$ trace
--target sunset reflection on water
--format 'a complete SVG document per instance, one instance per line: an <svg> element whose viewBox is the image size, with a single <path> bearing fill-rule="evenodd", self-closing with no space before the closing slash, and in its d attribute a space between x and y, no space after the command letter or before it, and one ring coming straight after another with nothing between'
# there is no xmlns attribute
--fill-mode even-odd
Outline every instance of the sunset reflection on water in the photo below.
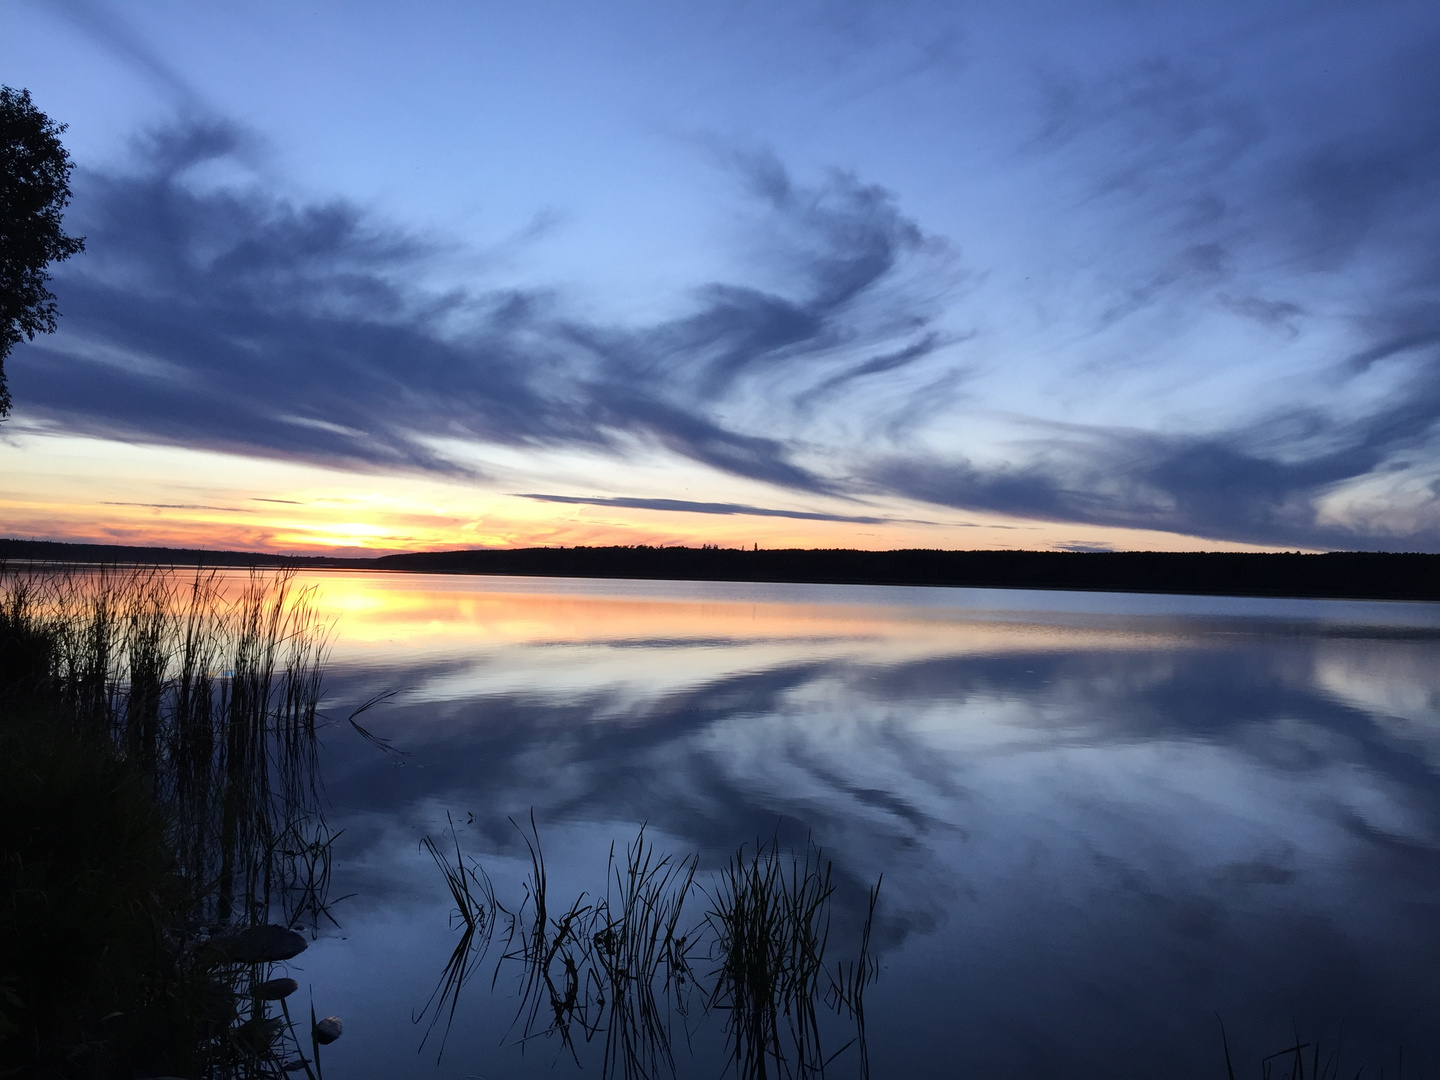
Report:
<svg viewBox="0 0 1440 1080"><path fill-rule="evenodd" d="M1219 1075L1218 1012L1246 1066L1293 1036L1292 1022L1332 1042L1341 1022L1357 1068L1404 1044L1407 1069L1440 1064L1430 1018L1440 1001L1440 701L1440 605L977 590L330 573L298 575L333 628L323 768L336 846L339 930L307 952L306 975L348 1024L332 1055L337 1076L541 1076L571 1068L548 1052L506 1044L514 1006L502 981L467 995L441 1069L415 1054L410 1014L423 1003L450 948L445 887L417 847L421 836L452 836L513 900L528 857L513 823L535 817L558 892L603 888L606 853L641 827L665 851L697 854L703 878L741 844L766 836L820 844L836 862L836 934L851 930L870 883L885 875L875 934L882 975L867 1006L876 1075L943 1077L964 1066L989 1077ZM718 1049L701 1034L681 1076L714 1076ZM394 753L353 737L343 718L383 694L362 720Z"/></svg>

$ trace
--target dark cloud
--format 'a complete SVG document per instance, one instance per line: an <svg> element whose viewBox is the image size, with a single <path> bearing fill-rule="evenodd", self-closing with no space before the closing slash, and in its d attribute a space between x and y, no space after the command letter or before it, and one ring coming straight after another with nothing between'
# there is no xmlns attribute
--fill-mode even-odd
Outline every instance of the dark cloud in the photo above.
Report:
<svg viewBox="0 0 1440 1080"><path fill-rule="evenodd" d="M1229 272L1227 252L1223 245L1213 242L1193 244L1182 251L1165 267L1144 283L1128 290L1125 296L1101 314L1098 321L1101 327L1111 324L1152 304L1169 289L1182 284L1193 288L1202 287L1224 281Z"/></svg>
<svg viewBox="0 0 1440 1080"><path fill-rule="evenodd" d="M1080 197L1136 227L1121 237L1132 246L1106 264L1115 289L1110 304L1096 308L1089 332L1097 338L1123 319L1163 301L1178 320L1216 308L1297 339L1314 331L1348 344L1316 357L1296 395L1315 402L1317 384L1330 395L1328 405L1299 408L1280 398L1260 418L1198 434L1053 427L1004 466L900 454L872 466L874 483L944 504L1060 520L1172 530L1210 538L1299 545L1422 548L1440 547L1437 528L1375 517L1353 528L1318 523L1318 501L1347 484L1419 461L1418 485L1434 482L1423 470L1440 418L1440 69L1428 60L1440 43L1440 24L1416 7L1383 24L1338 8L1306 25L1315 40L1347 41L1347 49L1322 67L1278 62L1297 40L1267 24L1251 25L1225 59L1205 48L1151 57L1095 77L1049 76L1041 129L1026 153L1049 156L1078 179ZM1126 351L1163 366L1170 343L1129 327ZM1382 398L1352 382L1387 363L1394 390ZM1257 350L1252 365L1264 367L1272 358Z"/></svg>
<svg viewBox="0 0 1440 1080"><path fill-rule="evenodd" d="M570 327L572 340L600 358L607 369L639 384L665 386L673 398L700 406L730 392L744 377L766 375L798 363L816 368L821 378L829 377L828 367L851 368L849 352L881 346L918 359L933 349L935 337L928 329L929 313L921 297L887 288L906 259L929 255L943 261L951 255L941 242L927 236L900 212L891 193L841 170L832 170L819 187L798 186L777 158L767 153L728 154L723 161L739 173L751 195L766 209L762 231L768 241L763 255L786 285L784 293L720 282L701 289L694 313L650 328L622 333L592 326Z"/></svg>
<svg viewBox="0 0 1440 1080"><path fill-rule="evenodd" d="M164 61L144 39L125 20L118 18L102 4L88 0L63 0L54 7L78 28L120 62L158 87L186 112L193 115L201 115L208 111L196 89L172 66Z"/></svg>
<svg viewBox="0 0 1440 1080"><path fill-rule="evenodd" d="M1319 269L1338 267L1359 255L1372 240L1397 245L1405 255L1433 240L1440 221L1435 195L1440 167L1440 74L1428 58L1440 44L1440 33L1430 29L1424 59L1412 54L1382 73L1363 101L1366 122L1351 129L1325 133L1303 148L1277 172L1277 223L1308 266Z"/></svg>
<svg viewBox="0 0 1440 1080"><path fill-rule="evenodd" d="M822 378L854 348L876 347L899 336L926 342L925 319L903 295L876 298L901 261L925 242L888 193L837 171L816 188L798 187L772 157L743 158L743 177L786 246L776 253L799 286L786 296L747 286L717 283L700 291L691 314L651 327L615 328L566 320L553 296L513 289L428 295L415 285L436 252L425 241L377 222L346 202L298 205L254 188L200 189L186 180L193 166L230 161L250 150L245 133L231 125L207 121L152 134L140 147L141 170L83 176L75 208L90 241L85 262L56 283L66 315L61 335L17 353L16 388L26 418L83 434L306 461L334 467L410 469L465 476L471 469L434 448L438 439L455 438L523 446L615 446L619 436L642 438L726 472L809 492L830 490L830 482L795 463L784 438L736 429L717 418L716 404L748 373L816 365Z"/></svg>
<svg viewBox="0 0 1440 1080"><path fill-rule="evenodd" d="M1267 326L1285 328L1292 333L1296 332L1295 321L1306 312L1300 305L1289 301L1270 300L1255 296L1232 296L1221 292L1218 298L1224 306L1235 313Z"/></svg>
<svg viewBox="0 0 1440 1080"><path fill-rule="evenodd" d="M553 503L605 506L630 509L638 509L723 515L741 515L862 524L880 524L895 523L901 519L881 517L856 516L785 510L740 504L655 498L613 497L583 497L527 493L517 497ZM935 524L932 522L905 522L910 523Z"/></svg>
<svg viewBox="0 0 1440 1080"><path fill-rule="evenodd" d="M1203 537L1279 545L1405 549L1440 547L1440 534L1429 532L1406 536L1383 530L1373 535L1317 523L1316 502L1339 485L1377 471L1396 452L1420 447L1440 416L1440 364L1426 382L1389 407L1346 425L1316 412L1276 413L1260 424L1204 436L1175 436L1121 429L1057 429L1033 442L1040 449L1026 465L987 467L960 460L918 456L896 457L876 463L868 477L877 487L921 500L968 510L990 510L1032 518L1162 530ZM1296 451L1307 443L1323 447L1305 454Z"/></svg>
<svg viewBox="0 0 1440 1080"><path fill-rule="evenodd" d="M863 359L823 380L816 386L797 397L796 404L803 408L811 406L824 397L859 379L897 371L933 354L944 344L953 344L973 336L973 334L946 338L933 331L902 347Z"/></svg>
<svg viewBox="0 0 1440 1080"><path fill-rule="evenodd" d="M178 509L203 510L233 513L254 513L252 509L198 504L177 504L108 500L101 505L118 506L132 506L155 509Z"/></svg>
<svg viewBox="0 0 1440 1080"><path fill-rule="evenodd" d="M1263 307L1214 292L1240 269L1263 267L1265 274L1343 272L1358 261L1392 263L1383 272L1404 287L1435 288L1440 219L1440 69L1429 60L1440 46L1440 23L1419 6L1392 9L1382 21L1338 7L1307 20L1302 40L1288 23L1256 22L1237 34L1223 52L1208 45L1181 50L1174 42L1152 43L1151 54L1092 76L1053 70L1043 77L1040 123L1025 153L1049 158L1065 175L1074 198L1106 208L1150 235L1157 252L1183 246L1185 255L1140 273L1121 257L1113 262L1139 279L1099 318L1103 324L1171 294L1186 302L1219 302L1248 317L1266 317ZM1301 41L1341 50L1331 57L1307 54ZM1277 324L1289 324L1291 312L1278 312Z"/></svg>

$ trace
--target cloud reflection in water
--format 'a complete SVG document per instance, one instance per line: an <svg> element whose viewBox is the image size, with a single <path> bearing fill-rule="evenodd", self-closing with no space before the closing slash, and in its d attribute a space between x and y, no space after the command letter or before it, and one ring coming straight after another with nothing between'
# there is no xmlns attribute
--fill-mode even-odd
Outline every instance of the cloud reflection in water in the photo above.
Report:
<svg viewBox="0 0 1440 1080"><path fill-rule="evenodd" d="M339 870L358 891L344 940L316 959L394 987L435 977L420 955L448 953L438 935L414 954L387 955L381 937L426 918L443 925L443 903L410 849L451 810L476 815L464 839L501 883L523 853L506 817L536 808L552 865L571 859L575 885L643 820L657 841L715 868L738 844L775 833L800 844L808 833L834 858L843 918L857 918L869 882L886 875L876 932L883 973L868 1006L875 1075L950 1075L959 1063L981 1075L1219 1075L1217 1010L1242 1056L1280 1049L1292 1026L1333 1041L1342 1021L1352 1067L1404 1046L1407 1066L1422 1070L1437 1060L1430 1021L1440 1000L1431 972L1440 968L1440 798L1433 765L1440 745L1440 611L1423 606L928 590L349 576L325 578L326 594L343 611L332 682L337 701L388 686L404 690L373 727L413 753L403 769L369 750L333 739L327 775L338 822L351 827ZM378 1048L412 1039L404 1014L357 987L354 1076L374 1066L428 1076L429 1062ZM505 1005L477 999L469 1043L457 1033L447 1064L482 1054L494 1076L549 1069L548 1055L496 1049Z"/></svg>

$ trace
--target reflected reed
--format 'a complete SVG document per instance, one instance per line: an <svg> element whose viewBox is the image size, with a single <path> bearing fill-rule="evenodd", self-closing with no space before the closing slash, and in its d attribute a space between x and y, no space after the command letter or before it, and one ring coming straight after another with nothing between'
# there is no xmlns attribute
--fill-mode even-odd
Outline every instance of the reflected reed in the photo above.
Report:
<svg viewBox="0 0 1440 1080"><path fill-rule="evenodd" d="M461 928L462 932L434 992L421 1010L412 1016L412 1022L419 1023L427 1013L431 1017L420 1047L428 1040L442 1015L447 1019L437 1054L437 1066L443 1054L446 1039L453 1023L461 989L483 961L493 935L495 918L499 910L490 880L478 863L464 860L456 840L454 862L427 836L421 840L421 847L429 853L444 877L456 907L452 912L451 926ZM450 830L453 838L455 828L450 821Z"/></svg>
<svg viewBox="0 0 1440 1080"><path fill-rule="evenodd" d="M713 954L718 960L708 1006L724 1012L732 1063L739 1077L796 1076L822 1075L827 1063L854 1043L860 1044L861 1075L868 1075L868 1053L864 1041L863 994L879 972L868 948L880 881L871 890L858 959L827 968L825 960L830 930L830 906L834 891L831 865L812 844L801 857L782 855L776 843L758 845L753 853L737 852L719 875L706 922L713 936ZM821 998L836 1011L855 1018L857 1036L827 1058L822 1047L815 1005Z"/></svg>
<svg viewBox="0 0 1440 1080"><path fill-rule="evenodd" d="M495 965L492 989L506 968L519 968L518 1042L522 1048L535 1039L559 1039L561 1050L581 1065L579 1047L599 1039L603 1077L644 1078L675 1074L677 1034L693 1035L692 1020L723 1013L729 1066L740 1079L822 1076L827 1065L851 1046L857 1046L860 1075L870 1074L864 1031L863 993L879 972L868 945L881 883L871 889L857 957L827 963L833 896L832 866L812 843L799 855L782 851L776 842L739 850L705 888L697 885L698 856L659 854L641 828L620 859L611 845L604 895L583 893L562 909L552 905L542 847L532 813L528 830L520 829L532 864L514 911L497 903L488 876L454 844L455 861L428 837L422 843L440 868L451 890L462 935L430 999L414 1020L430 1016L427 1039L442 1012L453 1024L461 988L482 960L496 919L507 922L506 949ZM827 1056L817 1004L855 1023L856 1036ZM697 891L711 901L703 916L689 917ZM702 976L695 969L702 956L713 966Z"/></svg>
<svg viewBox="0 0 1440 1080"><path fill-rule="evenodd" d="M1293 1045L1265 1056L1260 1061L1261 1080L1342 1080L1347 1074L1342 1072L1341 1053L1343 1039L1338 1036L1333 1050L1325 1050L1322 1041L1303 1042L1297 1029ZM1220 1026L1227 1080L1237 1080L1223 1021ZM1402 1046L1397 1052L1397 1078L1404 1079L1404 1055ZM1363 1064L1354 1074L1353 1080L1361 1080L1367 1069ZM1385 1072L1383 1064L1378 1071L1378 1077L1383 1080Z"/></svg>

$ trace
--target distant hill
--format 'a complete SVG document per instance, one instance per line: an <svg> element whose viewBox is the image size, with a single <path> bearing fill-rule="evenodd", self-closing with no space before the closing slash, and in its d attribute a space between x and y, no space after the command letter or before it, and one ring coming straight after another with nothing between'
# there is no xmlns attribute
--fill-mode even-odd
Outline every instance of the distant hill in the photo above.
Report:
<svg viewBox="0 0 1440 1080"><path fill-rule="evenodd" d="M987 587L1195 594L1440 601L1440 555L1360 552L1251 554L1237 553L963 551L765 550L641 546L464 550L393 555L370 559L283 556L232 551L78 544L0 539L0 560L183 565L363 569L417 572L600 578Z"/></svg>

